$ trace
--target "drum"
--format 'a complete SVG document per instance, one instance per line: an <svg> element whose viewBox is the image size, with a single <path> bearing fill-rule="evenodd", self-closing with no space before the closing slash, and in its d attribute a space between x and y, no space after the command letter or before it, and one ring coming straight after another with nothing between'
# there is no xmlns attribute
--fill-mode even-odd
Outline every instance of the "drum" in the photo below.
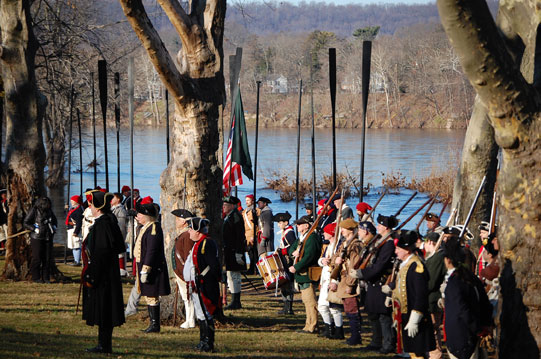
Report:
<svg viewBox="0 0 541 359"><path fill-rule="evenodd" d="M256 265L261 276L262 276L266 290L273 286L276 287L280 287L288 282L287 274L277 253L274 253L259 260Z"/></svg>

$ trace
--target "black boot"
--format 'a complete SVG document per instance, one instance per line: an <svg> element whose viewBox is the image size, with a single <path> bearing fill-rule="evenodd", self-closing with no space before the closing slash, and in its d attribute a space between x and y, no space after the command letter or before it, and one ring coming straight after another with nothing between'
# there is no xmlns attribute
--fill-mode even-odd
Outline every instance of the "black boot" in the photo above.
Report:
<svg viewBox="0 0 541 359"><path fill-rule="evenodd" d="M353 314L349 313L347 313L347 318L348 316L350 326L351 336L350 338L346 340L346 344L351 345L360 345L361 343L360 328L361 328L360 323L360 315L357 313Z"/></svg>
<svg viewBox="0 0 541 359"><path fill-rule="evenodd" d="M294 315L293 308L292 310L293 306L293 301L292 299L287 301L287 307L288 309L286 314L289 315Z"/></svg>
<svg viewBox="0 0 541 359"><path fill-rule="evenodd" d="M318 337L330 337L331 333L331 325L326 323L324 323L324 327L322 331L318 334Z"/></svg>
<svg viewBox="0 0 541 359"><path fill-rule="evenodd" d="M205 341L207 336L207 324L205 320L199 320L200 338L200 342L197 344L196 349L198 350L202 350L202 347L207 344L206 343Z"/></svg>
<svg viewBox="0 0 541 359"><path fill-rule="evenodd" d="M232 310L241 309L242 307L240 301L240 292L238 293L232 293L232 299L230 304L223 309L227 310Z"/></svg>
<svg viewBox="0 0 541 359"><path fill-rule="evenodd" d="M98 329L98 345L95 347L86 349L86 352L93 353L112 353L112 328L105 328L101 326Z"/></svg>
<svg viewBox="0 0 541 359"><path fill-rule="evenodd" d="M148 310L150 319L150 324L148 328L142 331L145 333L159 333L160 331L160 306L159 304L155 306L148 306Z"/></svg>
<svg viewBox="0 0 541 359"><path fill-rule="evenodd" d="M344 339L344 331L343 326L339 327L335 327L335 329L332 337L330 338L333 339Z"/></svg>
<svg viewBox="0 0 541 359"><path fill-rule="evenodd" d="M288 301L284 299L283 302L283 308L276 313L280 315L284 315L288 314L289 307L288 305Z"/></svg>
<svg viewBox="0 0 541 359"><path fill-rule="evenodd" d="M206 336L206 340L204 340L204 344L200 350L206 352L214 352L214 345L215 333L214 320L210 319L207 326Z"/></svg>

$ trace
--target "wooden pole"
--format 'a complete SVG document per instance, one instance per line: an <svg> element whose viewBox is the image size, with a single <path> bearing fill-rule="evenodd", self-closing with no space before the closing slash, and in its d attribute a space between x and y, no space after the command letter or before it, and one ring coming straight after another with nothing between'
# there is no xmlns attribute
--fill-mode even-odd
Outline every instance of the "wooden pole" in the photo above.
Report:
<svg viewBox="0 0 541 359"><path fill-rule="evenodd" d="M133 201L134 177L134 163L133 146L134 124L134 58L130 56L128 66L128 98L129 110L130 132L130 184L131 194L130 201L134 202ZM131 235L129 240L130 244L130 256L133 260L134 240L134 217L130 215L129 223L130 221ZM131 204L133 208L133 203L131 203Z"/></svg>
<svg viewBox="0 0 541 359"><path fill-rule="evenodd" d="M316 188L316 173L315 150L315 129L314 108L313 85L313 66L311 63L310 72L310 79L311 87L310 85L311 107L311 123L312 131L311 142L312 164L312 189L313 209L315 212L316 208L317 201Z"/></svg>
<svg viewBox="0 0 541 359"><path fill-rule="evenodd" d="M336 189L337 183L337 174L336 151L336 123L335 118L336 96L336 48L329 48L329 70L330 92L331 100L332 122L332 187Z"/></svg>
<svg viewBox="0 0 541 359"><path fill-rule="evenodd" d="M361 203L363 201L364 191L364 174L365 154L366 132L366 116L368 99L370 79L371 50L372 46L372 41L363 41L362 64L362 133L361 165L360 170L360 186L359 199Z"/></svg>
<svg viewBox="0 0 541 359"><path fill-rule="evenodd" d="M99 91L100 101L102 113L103 125L104 151L105 173L105 188L109 191L109 182L108 159L107 134L107 105L108 101L107 92L107 64L105 60L98 60L98 69Z"/></svg>
<svg viewBox="0 0 541 359"><path fill-rule="evenodd" d="M298 108L297 131L297 147L296 170L296 219L300 218L299 217L299 204L300 200L299 195L299 187L300 165L300 148L301 126L301 120L302 90L303 84L301 78L299 86L299 97Z"/></svg>
<svg viewBox="0 0 541 359"><path fill-rule="evenodd" d="M90 75L91 77L92 99L92 117L93 139L93 152L94 158L93 156L94 178L94 188L98 187L97 186L97 164L96 143L96 131L95 110L95 93L94 78L94 74L92 71Z"/></svg>
<svg viewBox="0 0 541 359"><path fill-rule="evenodd" d="M79 141L79 155L80 175L80 195L83 195L84 190L83 183L83 172L82 151L82 136L81 125L80 112L78 108L77 108L76 112L77 112L78 131Z"/></svg>
<svg viewBox="0 0 541 359"><path fill-rule="evenodd" d="M120 108L119 104L120 100L120 76L119 72L115 72L114 77L114 86L115 106L115 110L114 108L115 114L116 133L117 151L117 184L118 192L121 193L121 183L120 152Z"/></svg>
<svg viewBox="0 0 541 359"><path fill-rule="evenodd" d="M166 146L167 160L167 164L169 164L170 160L170 133L169 112L169 96L167 88L165 91L165 95L166 125Z"/></svg>

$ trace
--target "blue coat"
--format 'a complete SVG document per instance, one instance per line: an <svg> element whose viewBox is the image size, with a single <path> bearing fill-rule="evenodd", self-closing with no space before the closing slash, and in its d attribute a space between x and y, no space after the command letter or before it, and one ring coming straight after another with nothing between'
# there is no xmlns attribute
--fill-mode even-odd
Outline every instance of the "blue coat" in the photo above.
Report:
<svg viewBox="0 0 541 359"><path fill-rule="evenodd" d="M372 263L362 270L363 279L368 283L365 305L365 309L368 313L377 314L390 314L392 310L384 305L386 296L380 289L385 282L392 269L393 264L395 246L393 240L390 239L378 249L374 255Z"/></svg>

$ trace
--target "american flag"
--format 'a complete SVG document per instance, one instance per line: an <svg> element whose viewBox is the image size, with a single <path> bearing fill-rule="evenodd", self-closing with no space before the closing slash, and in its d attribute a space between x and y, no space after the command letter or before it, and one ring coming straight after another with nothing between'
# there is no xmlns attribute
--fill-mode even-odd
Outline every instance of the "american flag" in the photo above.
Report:
<svg viewBox="0 0 541 359"><path fill-rule="evenodd" d="M243 183L242 176L242 170L241 165L235 162L231 162L232 151L234 135L235 123L235 115L232 120L232 124L230 132L226 156L223 173L223 192L224 196L229 196L231 192L232 187L244 184Z"/></svg>

